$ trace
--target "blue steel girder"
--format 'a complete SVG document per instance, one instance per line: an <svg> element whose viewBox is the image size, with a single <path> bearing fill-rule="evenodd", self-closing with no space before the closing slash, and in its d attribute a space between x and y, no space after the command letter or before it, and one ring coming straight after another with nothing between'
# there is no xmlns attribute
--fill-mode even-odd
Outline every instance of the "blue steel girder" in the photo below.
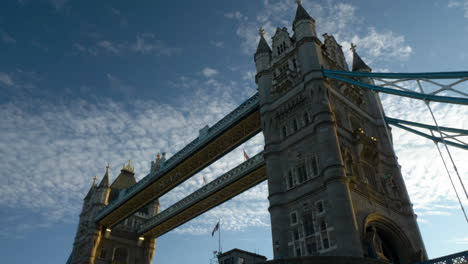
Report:
<svg viewBox="0 0 468 264"><path fill-rule="evenodd" d="M448 145L463 149L468 151L468 144L456 138L463 136L468 136L468 130L454 128L444 127L438 126L440 127L424 124L403 120L387 117L385 117L385 123L398 127L407 131L426 138L438 143L445 143ZM428 134L409 127L407 126L411 126L419 128L427 129L433 132L442 132L442 137L433 136L433 134ZM455 135L450 135L445 132L456 133Z"/></svg>
<svg viewBox="0 0 468 264"><path fill-rule="evenodd" d="M374 91L417 99L428 101L468 105L468 93L463 92L454 88L454 86L462 83L468 81L468 72L445 72L423 73L382 73L360 72L336 71L323 69L324 76ZM417 81L420 87L421 82L427 82L440 88L434 92L428 93L416 92L408 89L397 84L406 81ZM380 86L362 82L355 78L371 78L383 84ZM438 94L447 91L453 92L466 97L467 98L437 95ZM459 79L450 84L444 84L434 81L436 79ZM396 81L387 81L383 79L396 79ZM384 87L382 86L389 86L393 88Z"/></svg>

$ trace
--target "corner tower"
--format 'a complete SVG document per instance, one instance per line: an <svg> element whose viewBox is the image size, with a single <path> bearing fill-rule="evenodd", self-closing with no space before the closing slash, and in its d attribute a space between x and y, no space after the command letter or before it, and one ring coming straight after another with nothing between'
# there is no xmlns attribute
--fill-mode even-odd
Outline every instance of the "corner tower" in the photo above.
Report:
<svg viewBox="0 0 468 264"><path fill-rule="evenodd" d="M323 256L366 258L374 258L395 263L409 263L426 258L425 250L397 162L392 150L390 134L382 119L383 114L379 98L374 94L356 87L326 79L322 76L322 69L348 70L341 47L332 36L325 35L325 44L317 38L314 20L299 2L293 24L293 33L291 37L286 28L278 28L272 38L272 50L262 35L255 56L257 71L256 80L260 97L261 124L265 139L264 155L267 168L274 259L285 259L294 257ZM357 64L361 70L371 70L361 59ZM366 263L364 259L358 263Z"/></svg>
<svg viewBox="0 0 468 264"><path fill-rule="evenodd" d="M139 225L143 222L159 213L160 208L158 199L154 200L120 223L111 229L103 226L98 226L95 222L95 217L103 207L114 200L119 198L125 191L136 183L134 169L129 161L121 170L121 172L111 185L108 165L105 174L99 185L96 185L95 180L85 198L78 228L70 260L70 264L104 264L108 263L151 264L154 255L156 243L156 239L139 237L136 230ZM159 170L163 161L158 154L157 159L151 163L151 171L156 172Z"/></svg>

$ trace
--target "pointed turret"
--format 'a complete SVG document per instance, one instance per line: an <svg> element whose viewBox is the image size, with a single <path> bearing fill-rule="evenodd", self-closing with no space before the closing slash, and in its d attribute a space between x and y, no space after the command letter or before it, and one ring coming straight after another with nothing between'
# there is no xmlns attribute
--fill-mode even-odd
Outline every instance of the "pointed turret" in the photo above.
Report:
<svg viewBox="0 0 468 264"><path fill-rule="evenodd" d="M297 3L298 4L294 21L293 20L293 25L302 20L312 20L315 24L315 21L308 13L303 7L300 0L298 0Z"/></svg>
<svg viewBox="0 0 468 264"><path fill-rule="evenodd" d="M271 56L272 52L270 47L264 37L265 32L262 27L259 30L260 38L257 49L254 56L257 72L258 73L268 68L271 60Z"/></svg>
<svg viewBox="0 0 468 264"><path fill-rule="evenodd" d="M351 44L351 49L353 53L353 58L352 71L369 72L373 71L372 70L362 59L358 54L356 51L356 44L355 46L352 42Z"/></svg>
<svg viewBox="0 0 468 264"><path fill-rule="evenodd" d="M104 187L108 187L110 186L109 171L110 166L108 165L106 166L106 170L105 174L98 187L100 188Z"/></svg>
<svg viewBox="0 0 468 264"><path fill-rule="evenodd" d="M300 0L298 0L297 3L297 8L295 17L293 23L293 28L295 40L297 42L302 40L300 39L311 37L316 37L315 21L304 8L302 5Z"/></svg>
<svg viewBox="0 0 468 264"><path fill-rule="evenodd" d="M96 188L96 177L93 177L93 183L90 188L87 194L84 199L85 200L89 200L93 194Z"/></svg>
<svg viewBox="0 0 468 264"><path fill-rule="evenodd" d="M260 40L258 44L257 49L255 53L257 56L257 54L266 53L270 54L272 53L271 49L268 44L264 37L264 31L262 27L259 31L260 33Z"/></svg>

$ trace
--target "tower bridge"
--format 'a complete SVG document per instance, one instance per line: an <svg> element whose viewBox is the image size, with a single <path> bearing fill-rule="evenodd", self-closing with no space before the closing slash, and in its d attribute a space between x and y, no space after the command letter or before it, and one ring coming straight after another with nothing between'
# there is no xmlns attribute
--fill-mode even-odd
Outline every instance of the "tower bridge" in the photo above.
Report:
<svg viewBox="0 0 468 264"><path fill-rule="evenodd" d="M348 67L341 47L331 35L324 34L324 42L317 37L314 20L298 1L291 37L286 28L278 28L272 38L272 47L267 43L261 29L260 40L255 54L257 93L213 126L201 129L199 136L167 161L159 156L152 164L150 173L137 183L130 163L125 166L114 182L110 183L108 169L99 185L93 184L85 198L73 250L68 262L73 264L136 263L151 263L154 255L156 238L263 181L268 182L274 263L346 263L389 263L408 264L427 260L427 255L394 151L389 124L404 128L437 142L466 149L467 144L459 138L468 135L468 130L434 126L386 117L377 92L424 100L429 105L430 101L461 104L468 104L468 99L461 97L448 97L440 92L457 90L453 87L468 80L468 72L412 74L375 74L360 57L353 46L352 72ZM263 133L265 140L264 151L249 159L163 211L159 212L159 198L259 132ZM432 93L425 93L420 82L441 78L458 80ZM421 92L410 91L398 85L398 81L384 81L395 78L417 81ZM429 135L407 127L408 125L431 130Z"/></svg>

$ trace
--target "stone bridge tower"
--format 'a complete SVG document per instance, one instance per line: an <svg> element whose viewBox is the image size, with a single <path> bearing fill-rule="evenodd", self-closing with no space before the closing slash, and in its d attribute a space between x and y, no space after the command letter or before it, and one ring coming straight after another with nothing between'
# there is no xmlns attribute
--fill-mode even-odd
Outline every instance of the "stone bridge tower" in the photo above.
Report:
<svg viewBox="0 0 468 264"><path fill-rule="evenodd" d="M337 258L356 259L357 263L367 263L363 258L372 258L394 263L410 263L427 258L424 246L397 161L392 149L390 128L385 126L380 100L376 94L358 87L329 80L323 77L321 69L349 70L341 48L332 35L324 34L324 42L317 37L314 20L299 2L293 24L291 37L286 28L278 28L272 39L272 49L267 43L262 32L255 55L262 127L265 139L265 158L267 167L274 259L285 259L294 257L313 258L307 256L333 256ZM355 51L352 71L371 71ZM315 257L314 263L321 263L319 258ZM336 263L329 259L327 263Z"/></svg>
<svg viewBox="0 0 468 264"><path fill-rule="evenodd" d="M155 239L146 240L137 236L136 229L141 223L159 213L159 201L156 200L150 203L111 229L105 229L95 224L95 217L101 209L125 192L125 190L136 183L134 169L130 163L123 166L121 172L111 185L108 165L106 172L99 185L93 184L90 189L84 200L83 207L80 217L78 229L76 234L71 257L67 263L76 264L151 264L155 250ZM158 155L156 161L151 163L151 170L155 171L159 169L161 164L165 160Z"/></svg>

